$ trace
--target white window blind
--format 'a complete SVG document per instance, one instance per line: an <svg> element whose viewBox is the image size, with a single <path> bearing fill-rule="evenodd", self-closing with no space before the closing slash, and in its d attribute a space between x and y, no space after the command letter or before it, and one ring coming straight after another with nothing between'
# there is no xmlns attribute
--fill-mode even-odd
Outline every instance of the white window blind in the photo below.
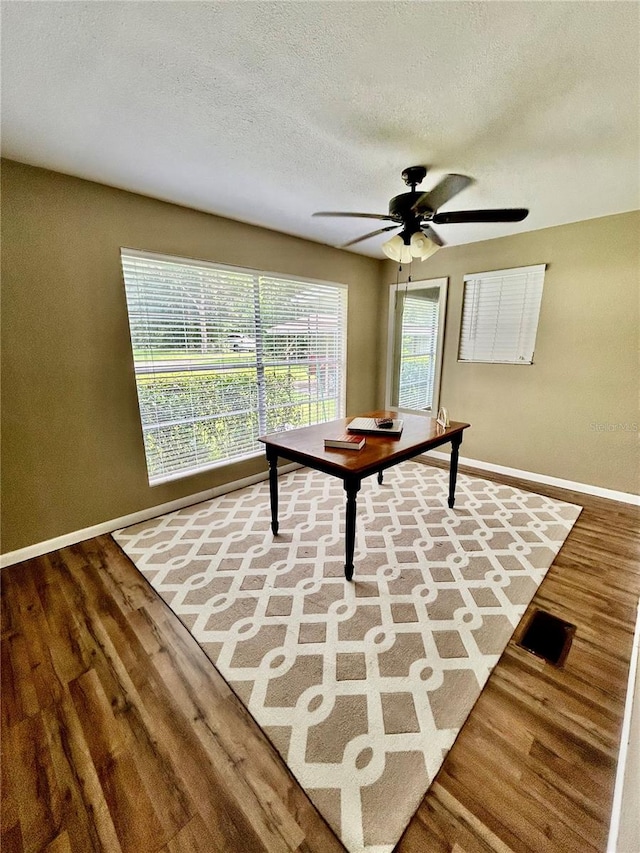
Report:
<svg viewBox="0 0 640 853"><path fill-rule="evenodd" d="M400 369L398 388L398 405L402 408L421 410L432 409L433 400L438 334L440 290L432 289L415 292L408 291L401 295L402 315Z"/></svg>
<svg viewBox="0 0 640 853"><path fill-rule="evenodd" d="M122 249L121 253L138 396L149 479L151 484L203 470L221 462L237 459L261 451L258 435L335 419L343 415L345 361L346 289L343 285L300 280L203 262Z"/></svg>
<svg viewBox="0 0 640 853"><path fill-rule="evenodd" d="M542 264L528 267L500 270L464 276L464 295L459 354L459 361L474 361L498 363L531 364L533 359L546 265Z"/></svg>

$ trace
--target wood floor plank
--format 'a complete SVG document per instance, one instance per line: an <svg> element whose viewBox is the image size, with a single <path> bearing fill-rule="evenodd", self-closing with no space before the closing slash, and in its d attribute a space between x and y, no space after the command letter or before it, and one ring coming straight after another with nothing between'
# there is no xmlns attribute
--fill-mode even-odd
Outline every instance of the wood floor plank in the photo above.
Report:
<svg viewBox="0 0 640 853"><path fill-rule="evenodd" d="M12 789L16 800L25 853L33 853L42 849L51 842L57 833L57 824L53 810L57 796L56 783L48 753L46 731L41 713L37 713L22 720L11 728L11 744L13 756L11 774L13 778Z"/></svg>
<svg viewBox="0 0 640 853"><path fill-rule="evenodd" d="M9 768L9 760L14 758L13 745L8 743L10 735L8 726L3 724L1 731L1 738L2 742L0 760L1 773L0 792L0 833L9 832L14 826L19 825L19 814L16 800L11 782L11 774Z"/></svg>
<svg viewBox="0 0 640 853"><path fill-rule="evenodd" d="M2 849L9 852L66 853L74 851L193 853L345 853L342 847L253 720L188 632L109 536L102 536L2 571L2 718L3 724ZM577 625L573 646L563 669L552 667L510 642L439 773L397 847L396 853L601 853L605 850L640 580L640 512L635 507L491 474L488 479L585 506L532 603Z"/></svg>
<svg viewBox="0 0 640 853"><path fill-rule="evenodd" d="M166 747L156 738L154 730L154 717L148 713L135 681L147 682L148 671L144 665L144 653L141 645L122 611L116 607L107 608L98 616L97 605L105 596L104 573L95 574L86 580L84 602L88 613L87 620L92 635L103 653L94 657L93 668L109 702L112 728L119 731L126 740L127 749L135 765L143 787L163 827L167 839L173 836L193 815L188 798L183 794L182 785ZM72 556L68 555L67 562L73 577L77 568Z"/></svg>
<svg viewBox="0 0 640 853"><path fill-rule="evenodd" d="M42 557L31 573L46 622L49 637L55 640L52 662L61 684L66 685L92 665L92 659L96 649L94 645L87 643L86 633L79 621L82 612L72 607L63 589L66 579L66 568L60 557L60 553Z"/></svg>
<svg viewBox="0 0 640 853"><path fill-rule="evenodd" d="M13 612L15 627L10 631L2 634L3 665L2 669L7 689L2 691L2 715L3 725L11 726L24 719L38 713L39 703L36 688L32 678L27 639L20 621L23 614L18 595L18 585L12 582L15 575L21 573L17 566L3 573L2 595L6 597Z"/></svg>
<svg viewBox="0 0 640 853"><path fill-rule="evenodd" d="M16 823L2 831L0 838L0 849L5 853L23 853L24 849L22 841L22 833L20 823Z"/></svg>
<svg viewBox="0 0 640 853"><path fill-rule="evenodd" d="M49 738L53 745L53 763L60 787L72 801L67 807L74 816L71 820L67 818L66 827L69 831L72 847L82 849L83 840L87 834L90 842L87 849L107 853L122 853L122 848L117 835L112 814L87 742L72 698L69 693L56 708L56 723L49 733ZM130 792L130 796L134 796L136 792Z"/></svg>
<svg viewBox="0 0 640 853"><path fill-rule="evenodd" d="M121 845L124 850L146 849L157 850L169 839L145 789L131 749L132 736L125 734L124 727L117 725L109 699L96 671L90 670L73 681L69 686L71 694L109 810Z"/></svg>
<svg viewBox="0 0 640 853"><path fill-rule="evenodd" d="M99 850L103 847L96 824L96 807L86 793L90 785L83 777L81 769L75 765L70 741L72 737L68 727L68 719L71 703L66 704L62 702L55 707L47 709L42 715L47 734L49 755L52 771L56 781L55 796L51 804L56 826L65 827L67 841L58 841L61 850L65 849L64 843L70 844L70 838L74 838L74 844L87 850ZM107 812L106 805L102 799L103 812ZM109 831L109 838L113 837Z"/></svg>
<svg viewBox="0 0 640 853"><path fill-rule="evenodd" d="M22 614L22 636L24 637L31 680L36 694L39 711L47 708L59 701L62 696L62 686L52 662L52 649L51 636L43 608L33 578L33 571L30 569L17 575L15 584L18 605Z"/></svg>
<svg viewBox="0 0 640 853"><path fill-rule="evenodd" d="M166 848L167 853L209 853L214 850L218 849L217 843L200 815L197 815L187 824L167 843Z"/></svg>
<svg viewBox="0 0 640 853"><path fill-rule="evenodd" d="M463 807L443 789L435 783L432 797L418 811L403 836L400 846L407 849L427 851L436 853L511 853L514 849L492 833L486 825L474 814Z"/></svg>
<svg viewBox="0 0 640 853"><path fill-rule="evenodd" d="M503 840L515 851L580 851L584 853L594 853L598 848L587 842L574 830L548 808L540 809L538 803L528 795L525 799L521 794L519 786L513 784L512 779L500 771L504 757L487 759L486 747L482 750L471 749L464 741L465 756L459 758L460 750L451 753L437 778L440 786L477 816L492 835ZM478 764L483 767L482 789L478 787Z"/></svg>
<svg viewBox="0 0 640 853"><path fill-rule="evenodd" d="M44 850L43 853L73 853L73 847L71 846L70 833L66 830L65 830L57 836Z"/></svg>
<svg viewBox="0 0 640 853"><path fill-rule="evenodd" d="M526 760L539 761L539 756L543 756L545 768L572 782L578 793L593 794L594 787L609 787L612 776L613 761L602 751L580 740L573 734L569 735L560 722L542 718L529 707L526 697L515 696L501 688L495 679L483 693L476 708L478 712L469 719L469 724L486 732L484 737L485 743L492 743L496 737L507 739L509 744L514 744L516 734L530 747L520 752L523 765ZM512 724L515 718L520 724L516 727Z"/></svg>

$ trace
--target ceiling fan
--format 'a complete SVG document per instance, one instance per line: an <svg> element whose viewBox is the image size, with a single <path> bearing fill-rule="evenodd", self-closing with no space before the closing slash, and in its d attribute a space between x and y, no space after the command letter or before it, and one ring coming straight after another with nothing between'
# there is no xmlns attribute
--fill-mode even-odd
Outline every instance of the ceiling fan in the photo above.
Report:
<svg viewBox="0 0 640 853"><path fill-rule="evenodd" d="M368 218L394 222L393 224L376 230L343 244L340 248L345 248L385 232L401 228L400 232L385 243L382 248L386 255L401 263L408 263L414 256L424 260L446 243L429 224L443 224L482 222L514 222L524 220L529 211L523 208L453 211L439 213L439 208L472 183L473 179L463 175L447 174L431 191L423 192L415 190L427 174L427 168L423 166L411 166L402 171L402 178L411 190L394 197L389 201L389 214L323 211L314 213L313 216Z"/></svg>

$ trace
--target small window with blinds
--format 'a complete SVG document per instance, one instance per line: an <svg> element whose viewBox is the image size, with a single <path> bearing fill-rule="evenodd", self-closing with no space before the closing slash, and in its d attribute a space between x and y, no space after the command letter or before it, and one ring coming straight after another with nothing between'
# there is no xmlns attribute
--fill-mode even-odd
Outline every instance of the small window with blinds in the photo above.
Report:
<svg viewBox="0 0 640 853"><path fill-rule="evenodd" d="M139 405L149 480L152 485L261 452L259 435L331 420L344 415L347 288L343 285L298 279L210 263L123 249L121 254Z"/></svg>
<svg viewBox="0 0 640 853"><path fill-rule="evenodd" d="M464 296L458 360L464 362L480 362L514 364L532 364L543 288L546 265L542 264L533 266L466 275L464 279Z"/></svg>

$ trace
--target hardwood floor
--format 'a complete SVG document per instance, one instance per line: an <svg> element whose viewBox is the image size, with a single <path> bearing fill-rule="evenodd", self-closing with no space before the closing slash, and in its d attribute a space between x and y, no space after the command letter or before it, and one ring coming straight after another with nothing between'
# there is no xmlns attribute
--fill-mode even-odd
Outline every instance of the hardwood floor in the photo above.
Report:
<svg viewBox="0 0 640 853"><path fill-rule="evenodd" d="M344 850L263 735L182 624L152 590L108 535L2 570L2 851L17 851L119 851L135 853L235 853L297 851L332 853ZM564 670L545 664L511 641L419 809L397 847L397 853L467 853L519 851L605 851L640 579L640 510L630 506L492 475L486 477L583 505L584 510L532 602L578 626Z"/></svg>

